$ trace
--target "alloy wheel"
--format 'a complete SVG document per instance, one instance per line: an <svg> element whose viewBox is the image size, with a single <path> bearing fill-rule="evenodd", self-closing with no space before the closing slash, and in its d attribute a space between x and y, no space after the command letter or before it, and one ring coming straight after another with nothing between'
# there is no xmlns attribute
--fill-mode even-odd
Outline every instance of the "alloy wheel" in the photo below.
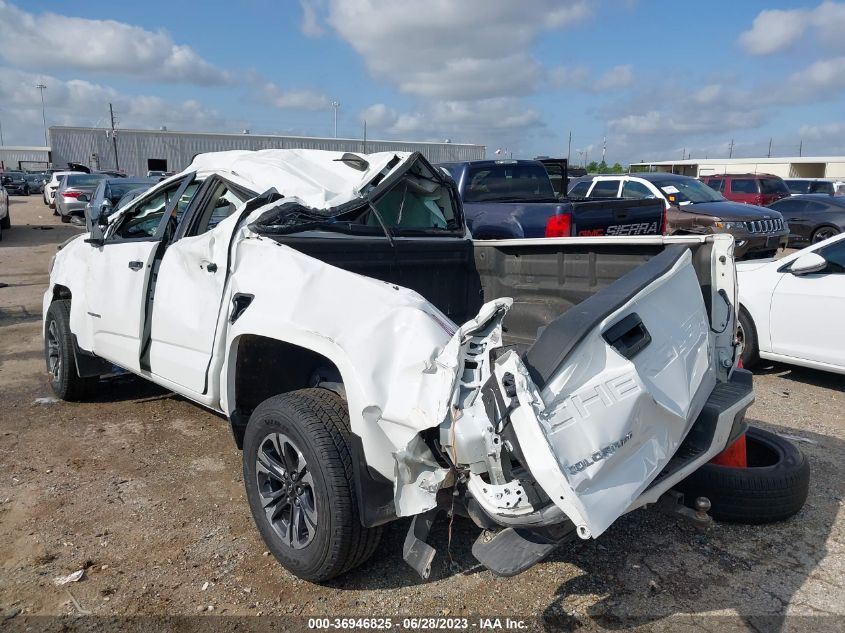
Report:
<svg viewBox="0 0 845 633"><path fill-rule="evenodd" d="M813 243L817 243L823 241L832 237L839 234L839 232L832 228L826 227L817 230L813 235Z"/></svg>
<svg viewBox="0 0 845 633"><path fill-rule="evenodd" d="M48 327L47 336L47 356L48 368L55 382L59 382L61 379L62 364L58 331L58 326L55 320L51 320Z"/></svg>
<svg viewBox="0 0 845 633"><path fill-rule="evenodd" d="M259 495L268 521L275 532L287 546L297 549L305 548L315 537L318 517L317 504L312 475L301 451L287 435L279 433L272 433L263 439L257 451L256 464L256 475Z"/></svg>

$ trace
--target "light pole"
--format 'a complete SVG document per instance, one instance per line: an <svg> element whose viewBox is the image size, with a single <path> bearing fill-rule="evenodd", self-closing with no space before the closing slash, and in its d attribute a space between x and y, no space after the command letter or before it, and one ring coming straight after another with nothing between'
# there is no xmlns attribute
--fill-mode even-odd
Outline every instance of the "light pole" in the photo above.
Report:
<svg viewBox="0 0 845 633"><path fill-rule="evenodd" d="M35 86L40 91L42 107L42 116L44 131L45 147L49 146L47 134L46 118L43 91L48 87L44 84L40 83Z"/></svg>
<svg viewBox="0 0 845 633"><path fill-rule="evenodd" d="M334 111L334 136L336 139L338 135L337 126L337 116L338 110L340 106L340 102L336 100L332 100L330 104Z"/></svg>

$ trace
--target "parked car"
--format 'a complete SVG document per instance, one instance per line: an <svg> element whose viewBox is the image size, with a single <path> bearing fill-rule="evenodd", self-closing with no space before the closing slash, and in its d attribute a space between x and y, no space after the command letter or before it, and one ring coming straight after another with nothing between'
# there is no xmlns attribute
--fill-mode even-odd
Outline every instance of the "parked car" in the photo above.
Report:
<svg viewBox="0 0 845 633"><path fill-rule="evenodd" d="M144 191L157 183L160 179L120 177L116 178L105 178L99 181L85 208L86 227L90 233L101 215L108 217L118 206L119 201L130 191L138 189Z"/></svg>
<svg viewBox="0 0 845 633"><path fill-rule="evenodd" d="M29 190L30 194L35 193L43 193L44 187L48 178L48 174L45 172L26 172L25 177L29 186Z"/></svg>
<svg viewBox="0 0 845 633"><path fill-rule="evenodd" d="M737 265L740 307L738 337L742 345L742 359L746 366L753 367L761 358L845 374L845 339L842 335L843 316L845 312L845 233L821 241L779 260L766 263L741 263Z"/></svg>
<svg viewBox="0 0 845 633"><path fill-rule="evenodd" d="M171 176L176 173L171 171L153 170L149 170L146 176L149 178L156 178L160 180Z"/></svg>
<svg viewBox="0 0 845 633"><path fill-rule="evenodd" d="M574 202L567 199L560 200L543 164L534 160L483 160L441 164L455 181L462 202L467 224L475 239L535 238L540 237L621 235L661 235L664 227L664 214L663 205L652 200L584 201Z"/></svg>
<svg viewBox="0 0 845 633"><path fill-rule="evenodd" d="M841 195L845 196L845 181L836 179L818 178L786 178L784 180L788 188L793 195L818 193L822 194L837 195Z"/></svg>
<svg viewBox="0 0 845 633"><path fill-rule="evenodd" d="M687 176L656 172L619 175L594 176L575 180L569 193L571 198L604 198L659 199L666 207L667 235L725 233L733 235L735 239L735 254L736 259L769 257L774 256L779 248L786 248L788 232L781 215L776 211L756 206L727 201L722 195L695 179Z"/></svg>
<svg viewBox="0 0 845 633"><path fill-rule="evenodd" d="M43 192L43 196L44 204L54 209L56 208L55 193L61 183L63 177L69 174L77 174L85 172L69 171L54 171L45 185ZM54 211L54 215L58 215L58 211Z"/></svg>
<svg viewBox="0 0 845 633"><path fill-rule="evenodd" d="M120 209L125 205L134 200L144 193L149 190L150 187L146 186L142 186L130 190L125 193L113 207L114 210ZM160 182L158 179L156 182Z"/></svg>
<svg viewBox="0 0 845 633"><path fill-rule="evenodd" d="M28 196L30 191L29 184L25 177L25 173L21 171L4 171L0 179L8 194L23 195Z"/></svg>
<svg viewBox="0 0 845 633"><path fill-rule="evenodd" d="M777 211L782 214L789 227L789 246L820 242L845 231L845 196L835 196L823 194L808 194L806 195L795 195L772 204L769 208Z"/></svg>
<svg viewBox="0 0 845 633"><path fill-rule="evenodd" d="M107 176L99 174L72 173L64 176L55 194L56 208L62 222L70 222L72 216L79 216L84 218L86 206L90 201L95 189L101 181L107 179Z"/></svg>
<svg viewBox="0 0 845 633"><path fill-rule="evenodd" d="M725 174L721 175L710 175L701 177L701 181L720 193L728 200L743 203L762 206L766 206L780 199L791 195L788 187L782 178L768 174Z"/></svg>
<svg viewBox="0 0 845 633"><path fill-rule="evenodd" d="M376 551L383 523L410 516L404 557L424 578L436 551L424 541L436 513L448 507L486 528L472 551L485 566L505 575L519 574L571 538L598 538L622 513L660 501L679 508L673 488L744 432L744 413L753 401L751 374L736 367L733 240L723 235L639 238L486 241L469 239L455 182L416 153L389 152L367 155L309 150L203 153L180 175L157 185L110 217L107 227L71 240L53 257L44 303L45 356L54 393L66 400L83 399L97 389L98 376L116 364L229 417L236 444L243 449L245 494L267 548L292 574L322 582L358 566Z"/></svg>
<svg viewBox="0 0 845 633"><path fill-rule="evenodd" d="M8 229L11 225L9 209L9 195L1 183L0 185L0 240L2 240L2 234L4 229Z"/></svg>

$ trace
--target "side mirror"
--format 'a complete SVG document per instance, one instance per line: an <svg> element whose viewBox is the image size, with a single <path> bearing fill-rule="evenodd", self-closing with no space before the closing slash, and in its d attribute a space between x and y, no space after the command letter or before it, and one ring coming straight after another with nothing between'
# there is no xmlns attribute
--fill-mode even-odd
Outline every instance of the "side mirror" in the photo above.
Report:
<svg viewBox="0 0 845 633"><path fill-rule="evenodd" d="M100 213L97 218L97 226L104 231L108 226L108 216L102 213Z"/></svg>
<svg viewBox="0 0 845 633"><path fill-rule="evenodd" d="M821 256L814 252L809 252L797 258L792 264L789 270L793 275L800 276L819 272L827 267L828 262Z"/></svg>

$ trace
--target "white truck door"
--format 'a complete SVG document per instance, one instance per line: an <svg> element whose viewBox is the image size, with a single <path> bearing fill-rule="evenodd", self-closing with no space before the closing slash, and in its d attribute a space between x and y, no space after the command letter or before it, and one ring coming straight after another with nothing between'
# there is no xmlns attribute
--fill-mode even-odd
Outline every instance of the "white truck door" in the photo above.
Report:
<svg viewBox="0 0 845 633"><path fill-rule="evenodd" d="M191 176L165 188L155 190L127 209L109 230L102 245L92 250L89 257L86 284L86 315L91 321L94 353L126 369L136 372L140 370L140 347L147 309L146 293L151 276L156 253L169 230L171 214Z"/></svg>
<svg viewBox="0 0 845 633"><path fill-rule="evenodd" d="M227 274L230 242L238 221L236 211L251 195L220 179L216 179L207 185L201 194L183 237L172 244L165 253L159 269L154 298L149 359L151 373L180 385L197 394L207 393L206 376L213 349L219 318L226 319L229 311L220 312Z"/></svg>

